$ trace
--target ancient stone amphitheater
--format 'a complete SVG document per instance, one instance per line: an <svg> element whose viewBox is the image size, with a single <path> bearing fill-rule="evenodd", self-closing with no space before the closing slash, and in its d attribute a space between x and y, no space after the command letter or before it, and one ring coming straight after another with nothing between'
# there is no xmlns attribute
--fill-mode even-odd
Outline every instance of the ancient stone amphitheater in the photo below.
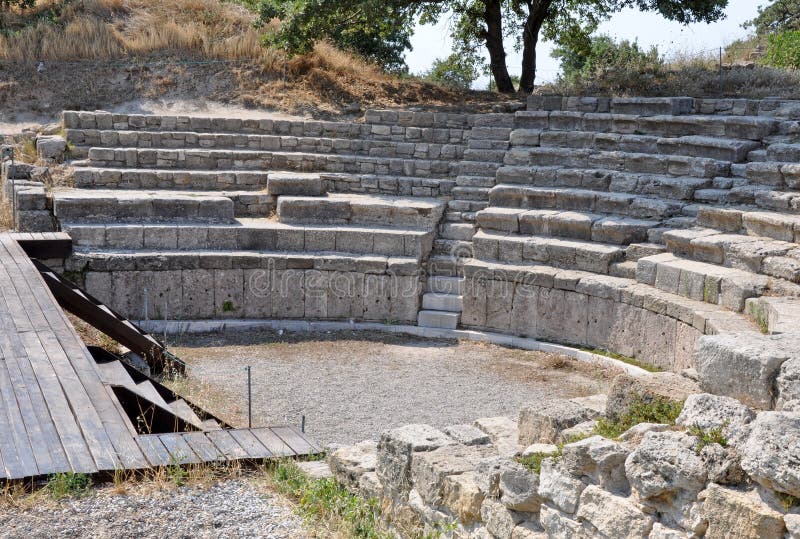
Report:
<svg viewBox="0 0 800 539"><path fill-rule="evenodd" d="M728 413L722 426L751 422L753 410L791 409L800 392L800 101L669 98L585 98L532 96L523 111L479 115L402 111L367 111L364 123L130 115L101 112L64 112L63 121L74 167L74 186L48 190L33 181L17 183L18 223L29 230L61 229L71 236L75 250L64 263L65 274L117 311L135 320L284 319L364 321L447 329L471 329L609 351L667 371L682 372L711 395L689 414ZM575 446L576 472L600 485L581 494L573 478L542 467L541 486L551 494L536 502L477 508L493 537L535 537L540 521L525 527L521 515L541 509L541 525L551 537L624 536L678 537L703 533L687 509L705 484L723 479L674 477L649 495L654 501L646 515L625 505L604 471L601 453L620 460L616 448ZM760 437L773 445L752 447L747 472L756 483L784 495L800 495L800 419L788 412L761 412ZM459 436L412 429L392 434L379 444L378 480L407 500L412 455L451 444ZM706 536L725 537L740 510L768 536L784 523L716 490L704 494L729 512ZM356 487L361 476L375 469L374 449L354 452L337 465ZM436 475L422 505L441 506L442 473L434 459L419 474ZM469 505L470 484L456 484L452 513ZM658 460L658 447L685 443L652 437L650 458ZM688 459L673 464L679 475L695 465ZM589 418L570 408L569 418ZM701 485L688 496L690 479ZM548 416L551 427L563 409ZM584 515L575 516L579 496Z"/></svg>

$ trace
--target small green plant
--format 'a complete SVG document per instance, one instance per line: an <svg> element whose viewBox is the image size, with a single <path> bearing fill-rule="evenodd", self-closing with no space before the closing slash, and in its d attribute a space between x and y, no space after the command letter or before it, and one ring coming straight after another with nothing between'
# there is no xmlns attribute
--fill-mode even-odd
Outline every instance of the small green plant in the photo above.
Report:
<svg viewBox="0 0 800 539"><path fill-rule="evenodd" d="M179 458L174 455L170 455L170 464L168 465L166 470L168 479L177 486L182 486L186 484L188 479L188 471L179 463Z"/></svg>
<svg viewBox="0 0 800 539"><path fill-rule="evenodd" d="M235 309L234 303L232 301L228 300L224 302L223 303L222 308L223 312L233 312Z"/></svg>
<svg viewBox="0 0 800 539"><path fill-rule="evenodd" d="M541 473L541 465L544 459L552 457L557 459L562 455L564 446L583 440L591 436L591 434L579 434L568 437L568 439L557 445L557 450L554 452L547 452L535 453L525 456L516 457L515 460L537 475Z"/></svg>
<svg viewBox="0 0 800 539"><path fill-rule="evenodd" d="M718 444L725 448L728 443L727 438L724 436L723 431L725 425L710 429L705 430L698 426L691 426L687 429L689 433L699 438L698 444L695 449L698 454L702 451L703 448L712 444Z"/></svg>
<svg viewBox="0 0 800 539"><path fill-rule="evenodd" d="M91 486L92 482L91 477L86 474L71 472L54 474L50 476L46 487L52 497L57 500L72 496L80 496L86 494Z"/></svg>
<svg viewBox="0 0 800 539"><path fill-rule="evenodd" d="M278 491L296 501L301 514L307 518L326 523L330 527L339 528L344 536L362 539L388 539L393 536L381 526L380 513L377 500L365 500L349 492L332 478L320 479L311 479L291 461L281 461L269 470L269 476Z"/></svg>
<svg viewBox="0 0 800 539"><path fill-rule="evenodd" d="M787 511L793 507L797 507L800 506L800 498L794 496L788 493L776 492L776 495L782 506Z"/></svg>
<svg viewBox="0 0 800 539"><path fill-rule="evenodd" d="M640 396L635 399L625 413L615 420L604 418L599 419L595 428L595 433L607 438L616 439L633 426L642 423L656 423L674 425L683 407L683 401L675 401L662 397L654 397L648 400Z"/></svg>

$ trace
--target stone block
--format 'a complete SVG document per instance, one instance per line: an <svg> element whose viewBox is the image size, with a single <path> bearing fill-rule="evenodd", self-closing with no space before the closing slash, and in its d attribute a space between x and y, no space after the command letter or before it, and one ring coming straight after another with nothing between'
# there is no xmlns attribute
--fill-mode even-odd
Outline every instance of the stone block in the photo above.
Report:
<svg viewBox="0 0 800 539"><path fill-rule="evenodd" d="M449 475L444 478L442 488L442 500L441 505L457 517L461 524L468 525L481 520L481 507L486 494L480 489L476 472L466 472L458 475Z"/></svg>
<svg viewBox="0 0 800 539"><path fill-rule="evenodd" d="M706 431L719 428L730 444L737 444L743 442L747 437L750 431L750 424L756 416L754 411L737 400L732 398L704 393L688 395L676 423L687 427L697 427Z"/></svg>
<svg viewBox="0 0 800 539"><path fill-rule="evenodd" d="M467 424L460 424L444 427L442 431L459 443L470 446L471 445L485 445L490 443L491 441L487 434L473 425Z"/></svg>
<svg viewBox="0 0 800 539"><path fill-rule="evenodd" d="M491 499L487 498L483 500L481 508L481 519L492 536L497 539L511 539L514 528L519 524L525 520L525 515L508 509L500 503Z"/></svg>
<svg viewBox="0 0 800 539"><path fill-rule="evenodd" d="M228 270L214 270L214 294L215 316L219 318L241 318L244 313L244 291L243 270L239 269L232 269Z"/></svg>
<svg viewBox="0 0 800 539"><path fill-rule="evenodd" d="M446 477L461 474L475 469L480 460L492 454L492 449L486 446L469 446L458 444L446 445L428 452L418 452L412 458L410 474L413 487L417 490L424 501L435 506L441 505L443 500L443 482Z"/></svg>
<svg viewBox="0 0 800 539"><path fill-rule="evenodd" d="M631 451L621 444L598 436L592 436L583 440L565 445L562 450L561 466L572 475L578 477L587 476L607 490L625 495L629 494L629 486L625 474L625 460Z"/></svg>
<svg viewBox="0 0 800 539"><path fill-rule="evenodd" d="M606 410L606 414L609 418L616 419L625 414L633 403L638 401L651 402L657 398L681 403L694 393L702 393L702 389L694 381L675 373L659 372L638 376L624 374L618 375L613 381L609 389Z"/></svg>
<svg viewBox="0 0 800 539"><path fill-rule="evenodd" d="M592 532L570 516L556 509L545 506L543 506L540 513L540 522L548 538L553 539L587 539L595 536Z"/></svg>
<svg viewBox="0 0 800 539"><path fill-rule="evenodd" d="M779 539L783 537L786 529L781 513L777 512L762 501L756 492L745 492L722 487L711 483L708 488L699 495L703 498L702 512L703 518L709 523L704 537L711 539L722 539L734 536L744 539Z"/></svg>
<svg viewBox="0 0 800 539"><path fill-rule="evenodd" d="M518 442L521 446L525 447L534 443L555 443L559 433L582 422L598 417L598 412L580 404L568 400L558 399L553 399L522 409L519 418L519 438Z"/></svg>
<svg viewBox="0 0 800 539"><path fill-rule="evenodd" d="M800 449L800 414L789 412L761 412L751 424L750 434L740 450L742 456L741 465L750 478L766 488L789 494L795 497L800 497L800 468L797 464L797 456Z"/></svg>
<svg viewBox="0 0 800 539"><path fill-rule="evenodd" d="M775 399L774 383L782 364L800 354L800 334L782 334L769 336L756 333L740 333L736 334L707 335L700 338L693 358L700 377L700 384L705 391L735 398L754 408L767 409L773 407Z"/></svg>
<svg viewBox="0 0 800 539"><path fill-rule="evenodd" d="M455 442L444 433L428 425L420 424L413 424L385 431L381 436L377 446L377 455L376 472L381 482L388 491L395 495L407 497L412 485L411 465L416 452L429 452L444 446L450 445Z"/></svg>
<svg viewBox="0 0 800 539"><path fill-rule="evenodd" d="M648 536L654 523L654 518L646 514L629 499L613 495L594 485L590 485L581 494L579 507L576 515L579 519L587 522L593 526L601 537L628 538L634 539Z"/></svg>
<svg viewBox="0 0 800 539"><path fill-rule="evenodd" d="M518 445L519 432L517 422L507 417L499 416L497 417L481 418L474 421L474 426L486 433L497 450L500 455L507 456L513 456L519 454L522 448Z"/></svg>
<svg viewBox="0 0 800 539"><path fill-rule="evenodd" d="M576 511L581 493L586 488L586 484L569 473L552 458L547 458L542 461L539 479L539 496L545 501L551 504L561 511L572 514Z"/></svg>
<svg viewBox="0 0 800 539"><path fill-rule="evenodd" d="M54 135L49 136L36 136L36 149L38 157L45 159L52 159L59 160L63 159L66 148L66 141L62 136Z"/></svg>

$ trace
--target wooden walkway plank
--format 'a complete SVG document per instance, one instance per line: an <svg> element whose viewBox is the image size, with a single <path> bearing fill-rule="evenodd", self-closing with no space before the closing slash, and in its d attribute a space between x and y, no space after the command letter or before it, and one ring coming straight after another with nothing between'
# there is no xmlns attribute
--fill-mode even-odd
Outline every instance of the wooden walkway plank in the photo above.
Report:
<svg viewBox="0 0 800 539"><path fill-rule="evenodd" d="M172 464L170 454L157 435L141 435L135 438L137 445L145 456L152 467L166 466Z"/></svg>
<svg viewBox="0 0 800 539"><path fill-rule="evenodd" d="M0 394L11 428L9 433L12 437L18 453L20 462L27 471L26 475L39 475L39 462L43 465L41 469L46 472L50 465L46 447L42 442L38 422L28 400L18 398L19 394L24 393L24 384L15 386L13 382L8 368L9 364L13 364L15 359L0 353Z"/></svg>
<svg viewBox="0 0 800 539"><path fill-rule="evenodd" d="M231 429L228 431L247 453L248 458L253 459L265 459L273 456L272 452L253 435L249 429Z"/></svg>
<svg viewBox="0 0 800 539"><path fill-rule="evenodd" d="M187 432L182 434L183 438L203 462L215 462L227 460L224 454L218 450L216 446L209 440L204 432Z"/></svg>
<svg viewBox="0 0 800 539"><path fill-rule="evenodd" d="M197 456L182 436L185 433L166 433L157 435L159 439L164 445L171 457L171 463L176 464L194 464L202 462L198 456Z"/></svg>
<svg viewBox="0 0 800 539"><path fill-rule="evenodd" d="M205 433L207 437L215 446L227 459L232 460L247 458L247 453L230 433L230 430L214 430Z"/></svg>
<svg viewBox="0 0 800 539"><path fill-rule="evenodd" d="M295 456L298 454L278 436L273 432L271 428L264 427L251 429L252 434L266 447L268 448L275 457L288 457Z"/></svg>
<svg viewBox="0 0 800 539"><path fill-rule="evenodd" d="M312 454L320 452L320 449L314 445L300 432L296 428L289 426L281 426L279 427L271 427L271 430L285 442L299 455L303 455Z"/></svg>
<svg viewBox="0 0 800 539"><path fill-rule="evenodd" d="M73 414L69 403L57 376L37 335L31 332L19 334L24 345L33 370L39 383L51 417L60 437L62 444L73 471L84 473L95 473L97 469L86 442Z"/></svg>

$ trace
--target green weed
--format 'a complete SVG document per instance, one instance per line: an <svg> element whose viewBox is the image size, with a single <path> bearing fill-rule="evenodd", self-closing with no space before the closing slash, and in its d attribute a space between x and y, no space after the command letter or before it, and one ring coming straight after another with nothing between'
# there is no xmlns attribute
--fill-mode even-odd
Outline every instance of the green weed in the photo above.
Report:
<svg viewBox="0 0 800 539"><path fill-rule="evenodd" d="M291 461L282 461L269 470L269 476L277 490L297 502L299 510L304 517L314 520L324 522L330 526L341 529L343 536L365 539L388 539L393 536L382 527L377 500L365 500L349 492L332 478L320 479L311 479Z"/></svg>
<svg viewBox="0 0 800 539"><path fill-rule="evenodd" d="M687 430L690 434L699 438L699 441L695 449L698 454L701 452L704 447L713 444L718 444L725 448L728 443L727 439L723 433L724 424L723 426L717 427L707 430L702 429L698 426L690 426Z"/></svg>
<svg viewBox="0 0 800 539"><path fill-rule="evenodd" d="M228 301L223 302L222 308L223 312L232 312L236 309L232 301L228 300Z"/></svg>
<svg viewBox="0 0 800 539"><path fill-rule="evenodd" d="M188 479L188 471L180 464L178 458L174 455L170 455L170 464L166 467L167 476L171 482L178 486L182 486L186 484Z"/></svg>
<svg viewBox="0 0 800 539"><path fill-rule="evenodd" d="M580 350L607 357L641 368L649 372L662 372L663 369L643 362L632 357L601 349L586 347L578 347Z"/></svg>
<svg viewBox="0 0 800 539"><path fill-rule="evenodd" d="M59 500L68 497L81 496L87 493L91 486L92 482L91 477L86 474L71 472L54 474L50 476L46 487L50 494L54 499Z"/></svg>
<svg viewBox="0 0 800 539"><path fill-rule="evenodd" d="M648 401L640 397L633 402L625 413L615 420L600 417L595 428L595 433L607 438L616 439L633 426L642 423L656 423L674 425L683 407L683 401L675 401L660 397L655 397Z"/></svg>
<svg viewBox="0 0 800 539"><path fill-rule="evenodd" d="M544 459L552 457L557 459L562 455L564 446L583 440L591 436L591 434L583 434L569 437L567 440L557 445L557 450L554 452L548 452L536 453L526 456L515 457L515 460L537 475L541 473L541 465Z"/></svg>

